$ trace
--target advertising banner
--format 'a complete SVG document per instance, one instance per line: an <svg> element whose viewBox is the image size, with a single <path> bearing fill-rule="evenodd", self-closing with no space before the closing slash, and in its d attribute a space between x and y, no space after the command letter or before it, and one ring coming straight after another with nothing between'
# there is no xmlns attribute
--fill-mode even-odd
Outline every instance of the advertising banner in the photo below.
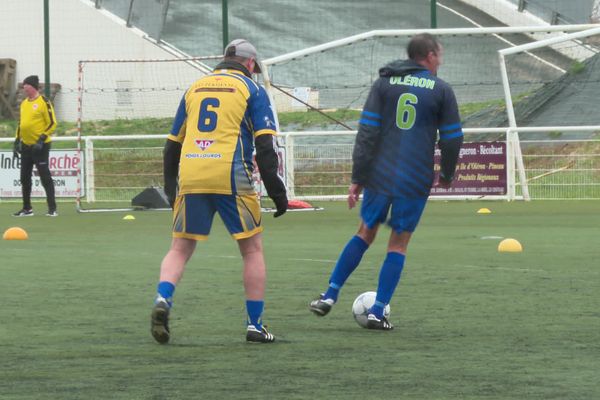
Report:
<svg viewBox="0 0 600 400"><path fill-rule="evenodd" d="M76 197L78 188L78 171L81 161L76 150L50 150L49 166L54 182L56 197ZM20 177L20 159L13 157L12 151L0 151L0 197L7 198L18 198L22 197ZM32 198L45 197L45 192L41 183L36 167L34 166L32 180ZM83 165L82 167L81 177L83 186Z"/></svg>
<svg viewBox="0 0 600 400"><path fill-rule="evenodd" d="M445 189L438 187L431 188L431 196L442 195L482 196L493 195L505 195L507 192L506 169L506 146L505 142L473 142L469 143L464 143L461 149L454 180L451 189ZM440 170L439 162L441 157L440 150L436 148L434 157L435 163L436 180Z"/></svg>

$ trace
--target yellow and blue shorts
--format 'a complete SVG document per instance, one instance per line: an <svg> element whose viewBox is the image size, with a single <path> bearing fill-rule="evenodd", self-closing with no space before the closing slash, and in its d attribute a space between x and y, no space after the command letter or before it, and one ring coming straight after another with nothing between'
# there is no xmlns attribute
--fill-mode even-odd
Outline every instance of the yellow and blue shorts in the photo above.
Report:
<svg viewBox="0 0 600 400"><path fill-rule="evenodd" d="M229 195L219 194L184 194L177 197L174 207L173 220L173 237L200 240L207 240L215 213L218 213L232 237L237 240L251 237L263 230L261 223L261 207L256 194L233 194Z"/></svg>

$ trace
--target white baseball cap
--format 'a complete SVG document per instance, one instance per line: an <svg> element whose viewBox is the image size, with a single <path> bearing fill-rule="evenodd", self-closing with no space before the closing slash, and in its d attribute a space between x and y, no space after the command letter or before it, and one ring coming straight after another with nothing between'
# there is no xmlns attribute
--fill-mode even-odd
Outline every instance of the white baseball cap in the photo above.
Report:
<svg viewBox="0 0 600 400"><path fill-rule="evenodd" d="M257 51L255 47L248 41L244 39L235 39L228 44L224 51L224 56L236 56L246 58L246 59L251 58L255 59L256 62L254 70L255 72L259 73L261 72L260 63L257 56Z"/></svg>

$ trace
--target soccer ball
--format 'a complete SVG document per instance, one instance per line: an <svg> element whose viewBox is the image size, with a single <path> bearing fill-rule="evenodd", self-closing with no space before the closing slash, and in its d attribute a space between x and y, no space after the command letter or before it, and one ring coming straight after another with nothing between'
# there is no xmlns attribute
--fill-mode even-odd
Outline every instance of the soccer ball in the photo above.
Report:
<svg viewBox="0 0 600 400"><path fill-rule="evenodd" d="M368 291L361 294L356 298L352 306L352 312L355 320L361 327L366 328L367 324L367 320L368 310L372 307L375 302L376 298L376 292L372 291ZM390 308L389 304L384 307L384 316L389 319L390 312Z"/></svg>

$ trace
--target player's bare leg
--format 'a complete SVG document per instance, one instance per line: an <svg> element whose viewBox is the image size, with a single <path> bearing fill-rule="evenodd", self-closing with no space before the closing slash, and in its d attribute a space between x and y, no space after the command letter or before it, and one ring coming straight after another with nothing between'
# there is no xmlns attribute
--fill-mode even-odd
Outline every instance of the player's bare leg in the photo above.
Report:
<svg viewBox="0 0 600 400"><path fill-rule="evenodd" d="M195 250L196 244L196 240L181 238L174 238L172 242L171 247L161 263L160 280L158 287L158 292L152 312L151 317L151 331L152 335L157 342L164 344L168 342L170 338L170 333L168 325L170 309L172 304L172 298L175 287L180 280L184 272L185 266Z"/></svg>
<svg viewBox="0 0 600 400"><path fill-rule="evenodd" d="M160 277L160 281L166 281L177 285L183 274L186 265L190 257L192 256L196 246L196 241L191 239L181 238L173 238L170 250L168 252L165 256L161 264Z"/></svg>
<svg viewBox="0 0 600 400"><path fill-rule="evenodd" d="M262 234L259 233L249 238L239 240L238 243L243 260L244 267L243 276L244 286L247 300L264 300L266 277L266 268L263 251L262 240Z"/></svg>
<svg viewBox="0 0 600 400"><path fill-rule="evenodd" d="M246 297L246 304L248 316L248 323L246 339L248 342L259 343L269 343L275 340L274 336L266 330L262 323L262 314L264 307L264 299L266 279L266 268L263 251L262 240L262 235L259 233L251 237L238 240L238 243L243 260L244 267L243 274L243 278Z"/></svg>

